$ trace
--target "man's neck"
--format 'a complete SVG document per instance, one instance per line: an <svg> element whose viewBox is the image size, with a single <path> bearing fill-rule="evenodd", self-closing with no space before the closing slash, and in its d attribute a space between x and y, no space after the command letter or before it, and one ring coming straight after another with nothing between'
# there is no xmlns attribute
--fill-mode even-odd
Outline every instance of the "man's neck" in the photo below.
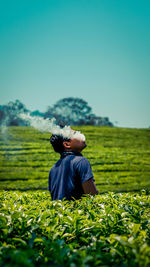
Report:
<svg viewBox="0 0 150 267"><path fill-rule="evenodd" d="M79 152L75 151L63 151L65 152L61 153L61 158L66 157L64 156L72 155L81 156L83 155Z"/></svg>
<svg viewBox="0 0 150 267"><path fill-rule="evenodd" d="M75 150L69 149L71 150L67 149L69 150L65 149L64 152L70 152L81 153L82 150Z"/></svg>

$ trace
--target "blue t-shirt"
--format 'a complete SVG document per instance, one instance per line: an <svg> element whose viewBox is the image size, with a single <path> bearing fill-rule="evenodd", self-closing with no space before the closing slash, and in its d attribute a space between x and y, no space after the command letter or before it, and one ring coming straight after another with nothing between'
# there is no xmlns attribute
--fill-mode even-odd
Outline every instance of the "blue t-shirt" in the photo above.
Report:
<svg viewBox="0 0 150 267"><path fill-rule="evenodd" d="M81 153L71 152L65 152L61 154L61 157L51 169L49 173L49 175L48 188L51 194L52 200L57 200L55 199L62 200L64 197L67 201L72 199L72 197L79 200L84 193L82 186L82 183L86 181L91 178L94 180L93 175L89 161L84 157L83 157Z"/></svg>

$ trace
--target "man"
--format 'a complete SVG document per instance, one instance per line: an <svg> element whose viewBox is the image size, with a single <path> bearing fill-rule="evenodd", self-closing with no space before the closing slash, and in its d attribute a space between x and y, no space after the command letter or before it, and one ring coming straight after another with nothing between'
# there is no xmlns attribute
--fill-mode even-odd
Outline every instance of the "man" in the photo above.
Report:
<svg viewBox="0 0 150 267"><path fill-rule="evenodd" d="M85 141L78 139L74 138L68 139L70 138L65 138L61 135L51 135L50 142L54 148L55 152L60 153L60 159L56 163L51 169L49 175L48 188L51 194L52 200L60 199L59 200L65 199L67 200L80 199L83 194L89 194L94 195L98 193L94 181L93 175L89 161L84 157L82 156L81 152L86 146Z"/></svg>

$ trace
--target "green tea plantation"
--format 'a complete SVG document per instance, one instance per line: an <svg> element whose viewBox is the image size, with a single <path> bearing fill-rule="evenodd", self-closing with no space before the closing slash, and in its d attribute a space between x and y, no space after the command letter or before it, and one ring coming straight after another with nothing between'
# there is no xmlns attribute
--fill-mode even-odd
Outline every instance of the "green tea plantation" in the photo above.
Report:
<svg viewBox="0 0 150 267"><path fill-rule="evenodd" d="M0 252L0 267L47 266L67 267L114 266L122 267L133 266L150 267L150 143L150 129L137 129L110 127L83 126L72 128L81 130L86 136L87 147L82 154L90 161L99 195L93 196L88 195L77 201L51 201L50 193L47 191L49 170L60 157L54 152L49 142L50 134L39 132L31 127L9 127L0 129Z"/></svg>

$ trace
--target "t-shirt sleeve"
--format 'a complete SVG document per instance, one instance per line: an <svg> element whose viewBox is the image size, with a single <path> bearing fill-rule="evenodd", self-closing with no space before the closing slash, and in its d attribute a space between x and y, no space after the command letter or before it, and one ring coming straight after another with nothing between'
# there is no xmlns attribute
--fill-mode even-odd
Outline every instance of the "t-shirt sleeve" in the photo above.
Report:
<svg viewBox="0 0 150 267"><path fill-rule="evenodd" d="M90 163L89 163L88 159L84 158L82 158L78 163L76 166L76 170L77 174L81 177L81 183L82 183L90 179L91 177L93 181L95 181L93 175Z"/></svg>

